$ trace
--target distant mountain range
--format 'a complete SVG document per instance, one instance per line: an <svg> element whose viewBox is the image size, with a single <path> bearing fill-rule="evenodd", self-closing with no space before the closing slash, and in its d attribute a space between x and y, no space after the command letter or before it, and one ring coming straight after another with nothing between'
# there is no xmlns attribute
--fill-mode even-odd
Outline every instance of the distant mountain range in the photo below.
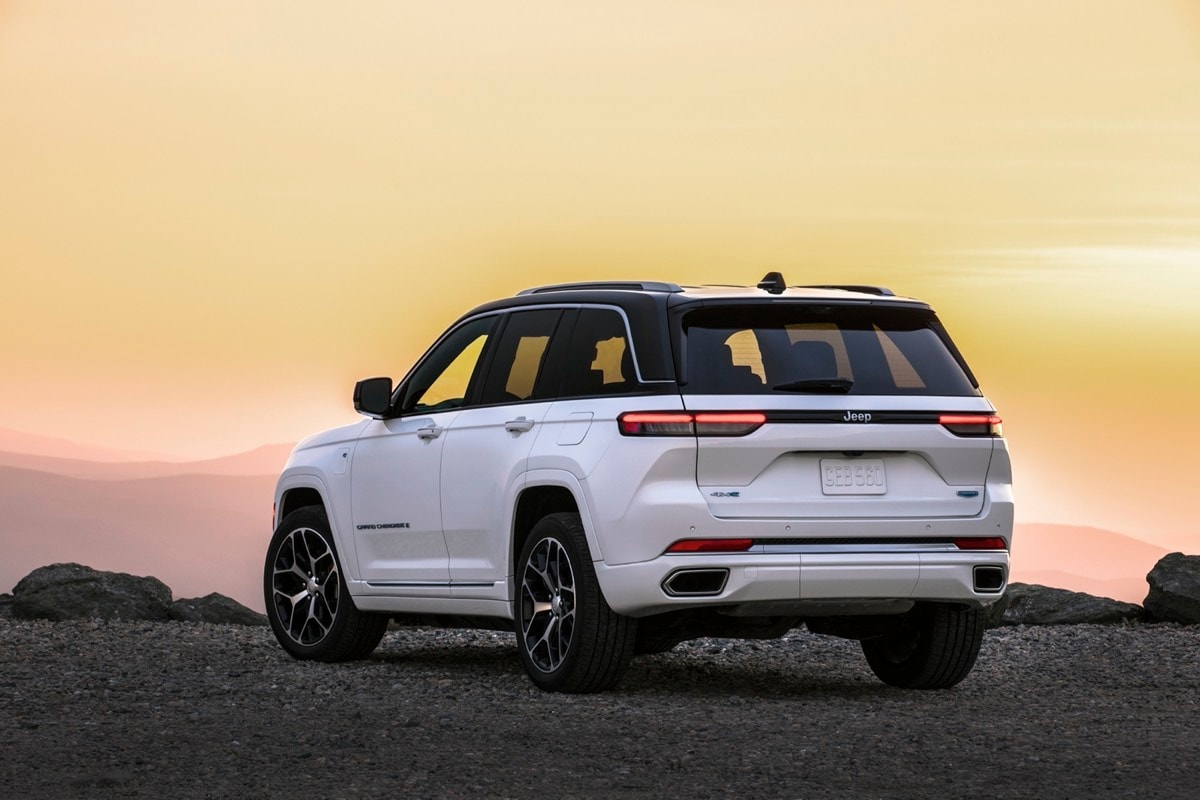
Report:
<svg viewBox="0 0 1200 800"><path fill-rule="evenodd" d="M62 458L106 462L149 461L178 461L163 454L132 450L125 450L78 443L64 439L18 431L0 426L0 451L33 454Z"/></svg>
<svg viewBox="0 0 1200 800"><path fill-rule="evenodd" d="M1012 549L1012 581L1048 585L1141 604L1149 589L1145 576L1159 559L1169 551L1164 548L1121 533L1090 527L1037 523L1018 523L1015 528Z"/></svg>
<svg viewBox="0 0 1200 800"><path fill-rule="evenodd" d="M109 450L0 428L0 576L0 591L10 591L15 582L36 567L59 561L75 561L100 569L156 576L170 585L180 598L217 591L261 611L263 607L261 580L262 560L270 534L274 483L293 445L271 445L222 458L185 462L150 460L142 453Z"/></svg>
<svg viewBox="0 0 1200 800"><path fill-rule="evenodd" d="M276 475L242 476L206 475L178 475L128 480L83 479L11 467L0 467L0 508L6 509L0 521L0 591L7 591L33 568L56 562L73 561L104 570L156 576L173 588L179 598L219 592L260 611L263 607L261 580L262 561L271 532L272 496Z"/></svg>
<svg viewBox="0 0 1200 800"><path fill-rule="evenodd" d="M263 446L250 451L214 459L182 462L156 461L103 462L20 452L7 452L0 449L0 465L84 479L105 480L127 480L187 475L277 475L282 470L293 447L290 443Z"/></svg>
<svg viewBox="0 0 1200 800"><path fill-rule="evenodd" d="M4 593L33 568L60 561L76 561L99 569L157 576L183 597L222 592L259 611L263 608L261 581L262 560L270 533L274 482L292 445L271 445L222 458L187 462L140 460L131 454L0 429L0 590ZM1146 595L1145 575L1167 550L1130 536L1098 528L1023 523L1015 530L1011 581L1049 585L1139 603Z"/></svg>

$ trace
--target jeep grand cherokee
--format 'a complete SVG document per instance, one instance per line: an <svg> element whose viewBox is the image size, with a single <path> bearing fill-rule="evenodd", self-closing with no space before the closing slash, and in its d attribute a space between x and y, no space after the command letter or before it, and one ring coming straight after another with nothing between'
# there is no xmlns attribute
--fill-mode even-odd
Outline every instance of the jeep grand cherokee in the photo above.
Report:
<svg viewBox="0 0 1200 800"><path fill-rule="evenodd" d="M969 674L981 645L984 609L1006 589L1013 514L1009 457L997 414L929 305L873 286L788 286L773 272L755 287L679 285L649 282L570 284L536 288L472 309L441 335L400 382L375 377L357 383L353 403L366 420L310 437L296 448L275 490L279 523L268 547L264 578L268 617L282 646L295 657L333 661L363 658L377 646L389 620L514 629L521 659L533 683L546 690L585 692L611 687L637 654L660 652L699 636L774 638L803 623L812 632L858 639L873 672L888 685L916 688L948 688Z"/></svg>

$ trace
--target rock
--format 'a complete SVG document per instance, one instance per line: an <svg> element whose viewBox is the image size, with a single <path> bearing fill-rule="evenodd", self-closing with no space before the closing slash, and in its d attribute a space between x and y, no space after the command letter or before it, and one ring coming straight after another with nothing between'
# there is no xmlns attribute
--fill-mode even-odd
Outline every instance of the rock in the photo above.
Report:
<svg viewBox="0 0 1200 800"><path fill-rule="evenodd" d="M172 597L170 588L156 578L100 571L79 564L65 563L38 568L18 582L13 591L13 617L25 619L46 619L54 621L92 618L130 620L167 620Z"/></svg>
<svg viewBox="0 0 1200 800"><path fill-rule="evenodd" d="M995 628L1000 627L1005 624L1003 621L1004 614L1011 602L1010 592L1013 586L1024 586L1021 584L1010 584L1006 589L1005 594L991 605L985 608L985 612L988 628Z"/></svg>
<svg viewBox="0 0 1200 800"><path fill-rule="evenodd" d="M1072 591L1033 584L1010 584L1003 599L997 603L989 617L991 627L1009 625L1107 624L1137 620L1142 616L1142 608L1138 605Z"/></svg>
<svg viewBox="0 0 1200 800"><path fill-rule="evenodd" d="M1200 556L1169 553L1158 561L1147 576L1150 591L1143 603L1148 616L1155 620L1178 622L1188 624L1200 624Z"/></svg>
<svg viewBox="0 0 1200 800"><path fill-rule="evenodd" d="M264 626L268 624L267 617L258 613L228 597L217 593L212 593L203 597L178 600L171 604L169 612L171 619L182 621L255 626Z"/></svg>
<svg viewBox="0 0 1200 800"><path fill-rule="evenodd" d="M12 618L13 614L12 610L13 596L9 594L0 594L0 619L7 619Z"/></svg>

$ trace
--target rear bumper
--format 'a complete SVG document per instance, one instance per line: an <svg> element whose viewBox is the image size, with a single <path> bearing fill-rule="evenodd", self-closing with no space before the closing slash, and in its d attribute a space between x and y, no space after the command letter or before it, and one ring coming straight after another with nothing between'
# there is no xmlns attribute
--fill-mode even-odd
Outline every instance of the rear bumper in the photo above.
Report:
<svg viewBox="0 0 1200 800"><path fill-rule="evenodd" d="M995 602L1003 593L1009 570L1008 551L929 551L873 552L866 546L852 552L821 552L666 555L645 562L612 566L597 561L595 565L600 585L611 607L620 614L638 617L680 609L736 605L742 615L761 603L764 615L774 614L781 608L802 608L805 601L917 600L955 602L982 607ZM727 578L719 592L705 596L670 596L662 583L682 570L699 570L728 570ZM1000 587L977 592L977 567L1002 570Z"/></svg>

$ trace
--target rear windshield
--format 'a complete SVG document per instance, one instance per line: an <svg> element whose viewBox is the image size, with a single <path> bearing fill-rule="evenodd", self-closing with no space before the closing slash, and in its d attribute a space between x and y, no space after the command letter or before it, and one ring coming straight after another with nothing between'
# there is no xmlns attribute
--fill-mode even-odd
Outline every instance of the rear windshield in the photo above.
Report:
<svg viewBox="0 0 1200 800"><path fill-rule="evenodd" d="M822 306L782 303L770 305L741 305L701 308L683 316L683 357L686 363L686 394L817 394L975 396L980 394L962 364L958 361L933 313L924 309L902 309L867 306Z"/></svg>

